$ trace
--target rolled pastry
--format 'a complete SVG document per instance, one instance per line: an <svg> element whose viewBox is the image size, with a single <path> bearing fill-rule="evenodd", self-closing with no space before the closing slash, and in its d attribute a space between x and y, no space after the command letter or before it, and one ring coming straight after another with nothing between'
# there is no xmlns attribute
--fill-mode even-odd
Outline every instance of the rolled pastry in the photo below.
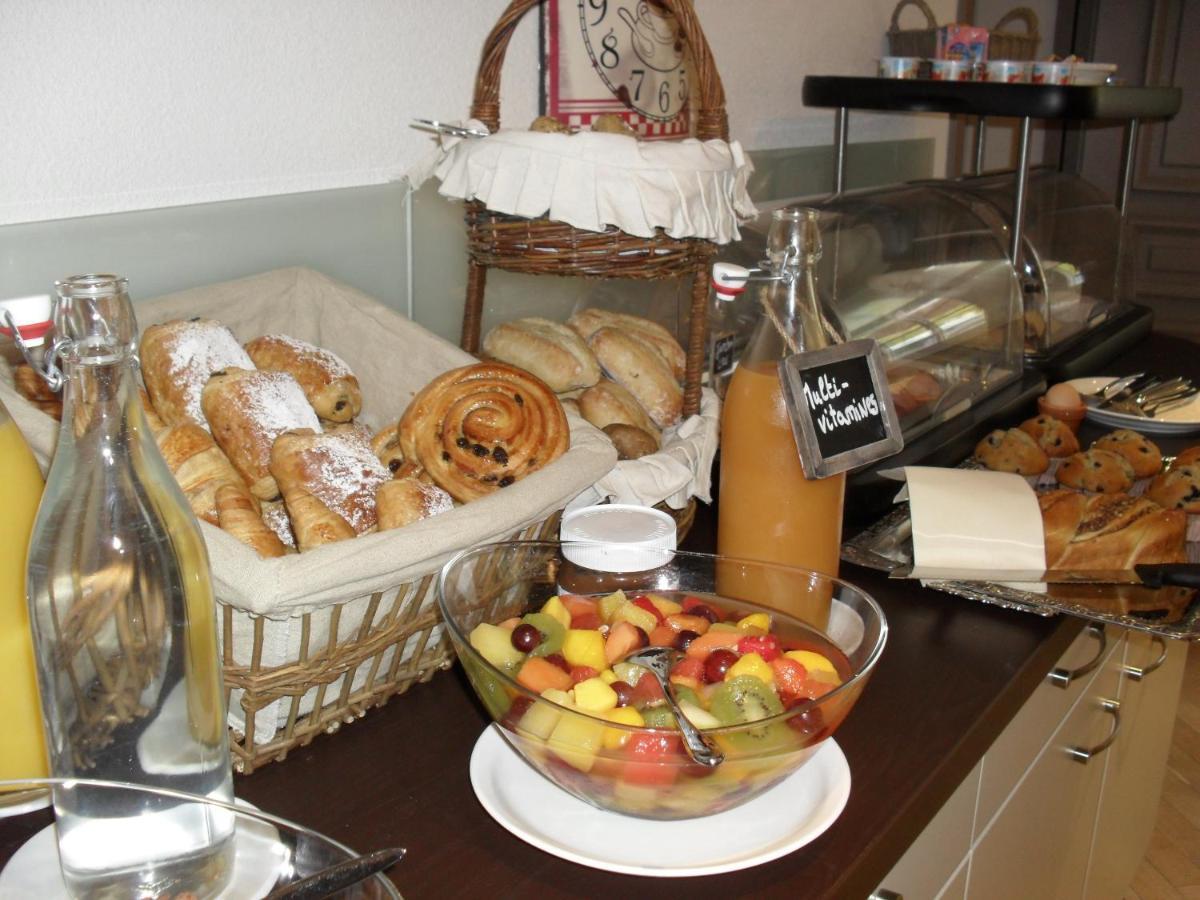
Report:
<svg viewBox="0 0 1200 900"><path fill-rule="evenodd" d="M376 492L379 486L392 479L391 473L377 459L366 444L353 438L303 429L286 432L277 438L271 452L271 471L280 487L299 537L295 511L289 496L295 496L295 488L302 489L348 523L356 534L368 533L376 528Z"/></svg>
<svg viewBox="0 0 1200 900"><path fill-rule="evenodd" d="M282 556L286 553L285 547L278 537L259 515L255 501L243 484L225 483L216 490L216 500L219 518L219 527L256 551L260 557L268 558Z"/></svg>
<svg viewBox="0 0 1200 900"><path fill-rule="evenodd" d="M285 373L250 370L233 367L214 373L202 392L202 409L210 424L214 439L228 457L257 498L270 501L279 496L279 488L270 471L271 449L277 437L288 430L304 428L320 431L321 427L316 414L293 377Z"/></svg>
<svg viewBox="0 0 1200 900"><path fill-rule="evenodd" d="M204 387L213 373L231 367L254 369L254 364L230 330L218 321L198 318L187 320L176 320L148 327L141 338L139 354L144 381L155 410L165 424L172 425L188 421L209 431L209 424L203 412L201 398Z"/></svg>
<svg viewBox="0 0 1200 900"><path fill-rule="evenodd" d="M453 500L447 492L438 486L429 484L414 476L401 478L387 481L379 486L376 493L378 527L380 531L395 529L453 509Z"/></svg>
<svg viewBox="0 0 1200 900"><path fill-rule="evenodd" d="M584 340L575 330L557 322L542 318L529 317L498 325L489 332L483 342L483 350L490 357L525 369L544 381L552 390L558 393L589 387L600 379L600 365Z"/></svg>
<svg viewBox="0 0 1200 900"><path fill-rule="evenodd" d="M317 414L324 420L341 423L348 422L361 411L362 397L358 381L346 363L333 353L304 341L284 335L266 335L245 344L245 350L258 369L285 372L294 377Z"/></svg>
<svg viewBox="0 0 1200 900"><path fill-rule="evenodd" d="M406 462L417 462L439 486L460 502L467 502L507 486L553 461L568 450L570 437L566 417L556 396L539 378L521 369L502 363L480 363L445 372L416 394L398 425L401 452Z"/></svg>
<svg viewBox="0 0 1200 900"><path fill-rule="evenodd" d="M676 380L682 383L686 373L686 355L682 347L668 329L651 320L630 314L614 312L597 308L587 308L575 314L568 321L568 325L589 341L596 331L605 327L613 327L634 335L651 344L667 361Z"/></svg>
<svg viewBox="0 0 1200 900"><path fill-rule="evenodd" d="M232 485L249 494L248 488L240 475L207 431L189 422L168 426L155 434L155 439L163 456L196 516L215 525L219 525L219 512L216 494L223 485ZM254 497L249 497L252 508L257 514L258 504Z"/></svg>
<svg viewBox="0 0 1200 900"><path fill-rule="evenodd" d="M1181 510L1165 510L1147 498L1124 495L1083 494L1067 490L1053 490L1038 495L1045 535L1046 560L1048 568L1097 569L1131 569L1137 564L1186 562L1186 514Z"/></svg>
<svg viewBox="0 0 1200 900"><path fill-rule="evenodd" d="M282 499L274 501L264 501L260 504L262 520L273 531L285 548L293 552L297 549L295 537L285 503Z"/></svg>
<svg viewBox="0 0 1200 900"><path fill-rule="evenodd" d="M653 345L632 333L612 327L602 327L592 334L589 343L606 373L615 381L629 391L658 428L666 428L678 421L682 413L683 391L673 375L670 366Z"/></svg>

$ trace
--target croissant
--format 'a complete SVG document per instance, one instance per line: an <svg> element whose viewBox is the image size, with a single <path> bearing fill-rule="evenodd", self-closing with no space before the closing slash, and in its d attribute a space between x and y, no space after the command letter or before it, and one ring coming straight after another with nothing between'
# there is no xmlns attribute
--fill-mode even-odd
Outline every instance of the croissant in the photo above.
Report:
<svg viewBox="0 0 1200 900"><path fill-rule="evenodd" d="M346 363L333 353L309 343L284 335L266 335L245 344L246 351L258 369L286 372L294 377L320 418L334 422L348 422L361 412L362 397L358 381Z"/></svg>
<svg viewBox="0 0 1200 900"><path fill-rule="evenodd" d="M426 483L416 476L408 476L385 482L378 487L376 495L378 526L380 531L398 528L453 509L453 501L450 495L440 487Z"/></svg>
<svg viewBox="0 0 1200 900"><path fill-rule="evenodd" d="M186 422L157 431L155 438L161 452L196 516L215 525L219 525L219 513L216 495L222 485L231 484L246 489L242 478L208 432L193 423ZM250 498L252 510L257 514L258 508L257 502Z"/></svg>
<svg viewBox="0 0 1200 900"><path fill-rule="evenodd" d="M292 376L279 372L268 372L232 367L213 374L202 392L202 409L210 424L215 441L224 450L255 496L264 500L276 499L280 489L270 471L271 449L276 438L285 431L298 428L321 429L316 414Z"/></svg>
<svg viewBox="0 0 1200 900"><path fill-rule="evenodd" d="M288 488L301 489L351 526L353 534L367 533L376 527L376 511L375 494L378 487L391 479L391 474L375 457L365 443L334 434L320 434L303 429L283 433L277 438L271 452L271 471L280 487L299 538L299 527Z"/></svg>
<svg viewBox="0 0 1200 900"><path fill-rule="evenodd" d="M268 558L285 555L286 549L278 537L264 522L257 511L254 499L240 481L237 485L228 483L223 484L216 490L216 502L218 511L219 527L256 551L260 557Z"/></svg>
<svg viewBox="0 0 1200 900"><path fill-rule="evenodd" d="M567 451L570 438L566 415L554 394L539 378L519 368L501 363L480 363L445 372L416 394L398 425L400 447L405 463L419 463L435 483L460 502L467 502L507 486L553 461Z"/></svg>
<svg viewBox="0 0 1200 900"><path fill-rule="evenodd" d="M289 485L284 491L284 498L299 551L303 552L325 544L346 540L355 537L355 532L348 522L299 485Z"/></svg>
<svg viewBox="0 0 1200 900"><path fill-rule="evenodd" d="M215 320L196 318L187 320L175 320L146 327L141 339L139 353L141 367L148 394L159 417L168 425L190 422L207 430L209 425L202 410L201 394L211 374L229 367L254 368L254 364L228 328Z"/></svg>

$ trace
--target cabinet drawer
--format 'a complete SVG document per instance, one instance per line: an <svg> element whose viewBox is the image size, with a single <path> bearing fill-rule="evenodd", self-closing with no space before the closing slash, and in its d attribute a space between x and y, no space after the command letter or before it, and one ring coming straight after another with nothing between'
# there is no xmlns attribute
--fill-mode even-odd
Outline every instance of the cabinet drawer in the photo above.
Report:
<svg viewBox="0 0 1200 900"><path fill-rule="evenodd" d="M932 898L949 881L968 853L972 839L975 810L982 762L964 780L955 792L880 884L880 896L889 896L888 892L908 898Z"/></svg>
<svg viewBox="0 0 1200 900"><path fill-rule="evenodd" d="M981 779L976 824L981 829L990 822L1016 783L1033 762L1048 738L1057 728L1070 708L1083 693L1118 644L1121 634L1121 629L1088 625L1060 658L1052 672L1035 690L1026 703L986 753ZM1083 672L1059 687L1064 678L1051 678L1054 673L1072 673Z"/></svg>

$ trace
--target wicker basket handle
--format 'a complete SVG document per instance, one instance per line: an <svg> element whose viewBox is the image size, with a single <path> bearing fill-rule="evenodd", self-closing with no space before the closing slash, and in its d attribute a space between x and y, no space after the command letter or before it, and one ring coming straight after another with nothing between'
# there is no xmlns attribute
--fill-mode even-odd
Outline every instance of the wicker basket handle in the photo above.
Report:
<svg viewBox="0 0 1200 900"><path fill-rule="evenodd" d="M1038 19L1034 10L1028 7L1018 7L1011 10L1003 16L991 30L1000 31L1003 26L1012 22L1020 21L1024 23L1028 36L1038 36Z"/></svg>
<svg viewBox="0 0 1200 900"><path fill-rule="evenodd" d="M696 133L698 138L728 140L728 127L723 86L710 49L690 0L662 0L662 4L672 13L690 50L697 69L697 83L699 102L697 110ZM485 41L475 84L471 115L493 131L499 129L499 102L500 72L509 42L518 22L528 10L540 4L541 0L512 0ZM919 2L923 4L923 0L907 0L907 2Z"/></svg>
<svg viewBox="0 0 1200 900"><path fill-rule="evenodd" d="M937 28L937 22L936 17L928 4L923 0L900 0L894 10L889 31L895 33L900 31L899 18L904 8L908 6L916 6L925 16L927 20L927 27L932 28Z"/></svg>

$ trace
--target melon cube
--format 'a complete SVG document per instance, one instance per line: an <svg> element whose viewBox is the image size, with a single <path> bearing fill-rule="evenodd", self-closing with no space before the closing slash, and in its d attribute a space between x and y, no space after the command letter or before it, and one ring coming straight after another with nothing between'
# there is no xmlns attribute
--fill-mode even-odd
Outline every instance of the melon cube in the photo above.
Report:
<svg viewBox="0 0 1200 900"><path fill-rule="evenodd" d="M469 644L491 664L502 670L510 672L516 671L524 660L525 654L515 648L512 643L512 632L504 628L486 623L480 623L469 634Z"/></svg>
<svg viewBox="0 0 1200 900"><path fill-rule="evenodd" d="M589 772L595 764L597 752L601 747L606 727L601 721L580 715L564 714L556 724L547 741L548 748L571 766L583 772Z"/></svg>
<svg viewBox="0 0 1200 900"><path fill-rule="evenodd" d="M598 676L577 683L574 688L575 701L576 707L582 711L592 713L602 713L616 708L618 704L618 697L615 691Z"/></svg>
<svg viewBox="0 0 1200 900"><path fill-rule="evenodd" d="M553 596L544 604L540 611L541 613L549 615L561 624L564 629L570 628L572 616L557 596Z"/></svg>

